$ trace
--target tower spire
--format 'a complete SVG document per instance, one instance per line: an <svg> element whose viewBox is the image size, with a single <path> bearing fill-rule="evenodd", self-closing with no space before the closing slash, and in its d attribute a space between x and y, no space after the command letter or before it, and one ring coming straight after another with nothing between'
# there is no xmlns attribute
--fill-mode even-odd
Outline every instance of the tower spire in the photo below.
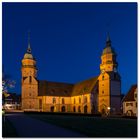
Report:
<svg viewBox="0 0 140 140"><path fill-rule="evenodd" d="M30 40L30 31L28 31L28 44L27 53L31 53Z"/></svg>
<svg viewBox="0 0 140 140"><path fill-rule="evenodd" d="M107 34L106 47L111 47L111 42L109 32Z"/></svg>
<svg viewBox="0 0 140 140"><path fill-rule="evenodd" d="M107 41L106 39L107 42L110 41L110 36L108 31L107 34Z"/></svg>

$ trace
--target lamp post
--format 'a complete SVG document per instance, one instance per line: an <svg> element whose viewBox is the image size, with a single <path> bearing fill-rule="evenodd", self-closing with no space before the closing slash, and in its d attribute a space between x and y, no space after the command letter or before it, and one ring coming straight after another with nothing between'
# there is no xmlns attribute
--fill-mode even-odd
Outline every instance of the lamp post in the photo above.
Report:
<svg viewBox="0 0 140 140"><path fill-rule="evenodd" d="M108 113L107 111L108 115L107 113L108 117L110 114L110 109L112 108L108 107L107 106Z"/></svg>

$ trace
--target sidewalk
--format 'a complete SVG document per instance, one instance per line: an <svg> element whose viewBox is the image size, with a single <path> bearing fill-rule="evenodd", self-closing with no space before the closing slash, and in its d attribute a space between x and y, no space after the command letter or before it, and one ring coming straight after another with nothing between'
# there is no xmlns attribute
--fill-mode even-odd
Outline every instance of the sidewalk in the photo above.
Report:
<svg viewBox="0 0 140 140"><path fill-rule="evenodd" d="M19 137L84 137L82 138L87 137L79 133L77 133L73 131L63 128L47 123L33 118L27 117L29 116L22 114L24 113L17 113L19 114L13 113L15 114L7 114L6 116L9 120L14 126L16 130Z"/></svg>

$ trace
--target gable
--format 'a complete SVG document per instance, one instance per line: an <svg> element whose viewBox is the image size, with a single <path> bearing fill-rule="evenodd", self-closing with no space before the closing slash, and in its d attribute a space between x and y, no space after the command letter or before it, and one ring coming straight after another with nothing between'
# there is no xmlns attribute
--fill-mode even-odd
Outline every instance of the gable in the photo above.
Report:
<svg viewBox="0 0 140 140"><path fill-rule="evenodd" d="M135 101L134 97L134 93L137 87L137 85L133 85L130 89L126 95L123 100L124 102L129 101Z"/></svg>

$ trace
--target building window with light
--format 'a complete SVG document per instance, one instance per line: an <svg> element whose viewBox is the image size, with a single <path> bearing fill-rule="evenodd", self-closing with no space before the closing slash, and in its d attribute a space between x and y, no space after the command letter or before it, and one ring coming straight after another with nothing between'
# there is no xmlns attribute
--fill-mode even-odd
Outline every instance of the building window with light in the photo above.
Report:
<svg viewBox="0 0 140 140"><path fill-rule="evenodd" d="M126 106L133 106L133 103L126 103Z"/></svg>
<svg viewBox="0 0 140 140"><path fill-rule="evenodd" d="M56 98L53 98L52 101L54 105L56 102Z"/></svg>

